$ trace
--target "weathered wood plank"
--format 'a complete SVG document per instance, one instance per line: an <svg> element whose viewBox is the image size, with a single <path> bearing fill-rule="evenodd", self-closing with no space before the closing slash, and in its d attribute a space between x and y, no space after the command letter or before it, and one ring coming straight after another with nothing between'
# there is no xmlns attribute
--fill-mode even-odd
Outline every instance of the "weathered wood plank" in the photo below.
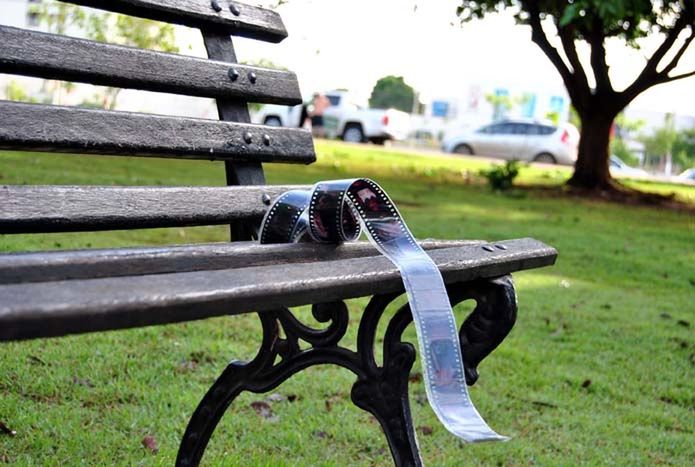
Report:
<svg viewBox="0 0 695 467"><path fill-rule="evenodd" d="M0 186L0 234L85 231L224 224L237 220L258 220L264 215L268 207L263 201L264 194L273 199L286 191L297 187L284 186L232 187L119 187L97 186Z"/></svg>
<svg viewBox="0 0 695 467"><path fill-rule="evenodd" d="M260 162L245 162L225 161L226 180L228 185L265 185L265 176ZM229 35L213 31L203 30L202 35L208 58L233 63L238 62L232 39ZM251 122L247 102L232 99L217 99L217 107L220 120L247 123ZM230 224L230 237L232 241L248 240L255 239L258 227L258 223L234 222Z"/></svg>
<svg viewBox="0 0 695 467"><path fill-rule="evenodd" d="M225 269L307 262L330 261L379 255L369 242L354 242L338 245L309 243L270 245L261 245L256 242L235 242L146 248L135 248L17 253L0 255L0 284L52 281L71 279L84 279ZM424 249L430 250L480 244L485 242L470 240L426 240L419 243Z"/></svg>
<svg viewBox="0 0 695 467"><path fill-rule="evenodd" d="M281 41L287 36L287 32L279 14L271 10L261 8L230 0L145 0L63 0L76 4L110 11L118 13L172 23L201 29L216 30L223 33L276 43Z"/></svg>
<svg viewBox="0 0 695 467"><path fill-rule="evenodd" d="M121 155L234 161L311 163L316 159L310 132L301 129L277 128L256 125L189 118L75 108L0 101L0 149L47 151L72 153Z"/></svg>
<svg viewBox="0 0 695 467"><path fill-rule="evenodd" d="M100 85L215 98L239 98L246 101L294 105L302 102L296 74L286 71L266 69L134 48L102 43L81 39L20 29L7 26L0 26L0 73L19 74L59 80L84 82Z"/></svg>
<svg viewBox="0 0 695 467"><path fill-rule="evenodd" d="M379 256L374 257L305 263L298 263L181 273L80 280L0 285L0 340L17 340L185 321L273 308L279 306L293 306L402 290L402 284L398 271L388 259ZM480 244L431 251L430 255L440 268L447 283L471 280L482 277L493 277L520 270L553 264L557 254L555 250L533 239L521 239L496 243L505 247L484 249Z"/></svg>

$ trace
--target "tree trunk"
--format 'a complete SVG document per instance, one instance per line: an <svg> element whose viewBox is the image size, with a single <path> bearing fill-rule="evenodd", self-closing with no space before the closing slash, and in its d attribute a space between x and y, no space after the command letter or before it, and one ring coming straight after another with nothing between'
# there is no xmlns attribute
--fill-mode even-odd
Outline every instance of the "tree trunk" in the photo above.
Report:
<svg viewBox="0 0 695 467"><path fill-rule="evenodd" d="M581 115L581 127L578 157L573 175L568 182L571 187L593 190L612 189L614 185L609 170L609 151L610 135L614 117L608 113L594 113L586 115Z"/></svg>

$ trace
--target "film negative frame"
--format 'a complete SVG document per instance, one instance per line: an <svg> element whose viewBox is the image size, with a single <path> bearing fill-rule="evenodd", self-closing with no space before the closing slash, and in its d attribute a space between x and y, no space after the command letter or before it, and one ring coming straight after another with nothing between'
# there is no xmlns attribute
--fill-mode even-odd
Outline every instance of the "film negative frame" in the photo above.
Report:
<svg viewBox="0 0 695 467"><path fill-rule="evenodd" d="M398 267L401 274L415 324L421 358L423 363L423 376L429 403L440 421L449 431L466 442L501 441L510 439L493 431L482 418L471 401L467 388L463 361L456 323L441 274L432 260L416 241L390 198L380 186L370 179L354 179L318 182L310 191L295 190L284 193L271 205L262 222L259 237L261 243L289 243L307 240L323 243L338 243L357 240L363 230L375 247Z"/></svg>

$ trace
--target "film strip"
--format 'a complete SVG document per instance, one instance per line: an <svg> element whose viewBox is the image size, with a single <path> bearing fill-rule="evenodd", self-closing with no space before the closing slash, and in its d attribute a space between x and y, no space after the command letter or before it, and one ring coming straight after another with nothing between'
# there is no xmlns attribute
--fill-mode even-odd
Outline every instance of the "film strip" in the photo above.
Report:
<svg viewBox="0 0 695 467"><path fill-rule="evenodd" d="M274 203L266 214L259 235L261 243L288 243L308 240L323 243L337 243L357 240L363 229L374 246L398 267L406 290L416 330L423 367L424 380L429 402L440 421L450 432L467 442L508 440L492 430L482 418L469 398L456 324L441 274L432 260L418 244L403 221L396 207L379 185L368 179L354 179L318 182L311 191L294 190L284 193Z"/></svg>

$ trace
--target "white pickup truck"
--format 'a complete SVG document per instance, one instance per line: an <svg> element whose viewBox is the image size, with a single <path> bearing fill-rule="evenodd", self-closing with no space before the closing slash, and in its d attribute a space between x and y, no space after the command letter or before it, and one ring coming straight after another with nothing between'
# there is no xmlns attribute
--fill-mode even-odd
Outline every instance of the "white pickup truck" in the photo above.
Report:
<svg viewBox="0 0 695 467"><path fill-rule="evenodd" d="M377 144L382 144L388 140L404 139L409 131L410 121L407 113L393 109L384 110L378 109L368 109L356 104L347 91L332 91L325 93L331 104L324 113L324 124L326 136L330 138L340 138L349 142L361 142L370 141ZM268 104L261 107L251 118L254 123L276 126L299 127L302 110L302 105L291 107Z"/></svg>

